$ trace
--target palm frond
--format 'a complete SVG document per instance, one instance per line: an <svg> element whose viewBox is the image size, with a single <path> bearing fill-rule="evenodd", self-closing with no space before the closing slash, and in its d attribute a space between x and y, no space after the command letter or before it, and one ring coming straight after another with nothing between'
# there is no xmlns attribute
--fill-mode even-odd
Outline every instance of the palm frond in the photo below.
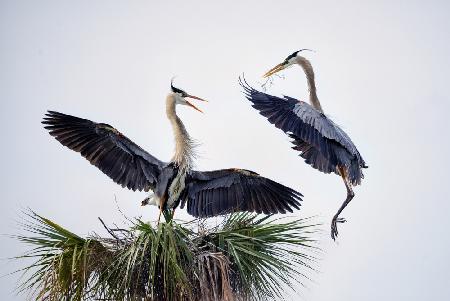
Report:
<svg viewBox="0 0 450 301"><path fill-rule="evenodd" d="M138 219L134 223L129 230L109 229L113 238L104 238L94 235L84 238L33 212L27 212L27 221L21 225L31 235L15 237L20 241L34 247L18 259L34 258L34 262L24 268L25 280L19 285L19 290L32 292L35 300L80 300L91 299L116 300L247 300L282 299L287 286L294 290L298 284L303 285L313 273L318 250L317 243L312 237L318 229L310 218L289 221L246 213L231 214L220 225L210 228L170 220L155 227Z"/></svg>
<svg viewBox="0 0 450 301"><path fill-rule="evenodd" d="M91 275L98 267L105 264L103 260L109 257L108 250L104 247L102 243L92 238L84 239L60 226L52 221L33 212L26 213L27 222L21 224L24 229L36 236L15 236L20 241L34 246L35 247L23 255L16 257L17 259L32 258L36 258L36 261L23 269L24 275L29 274L29 277L25 276L26 281L20 284L18 288L19 292L26 291L33 291L36 300L61 300L62 297L68 300L80 300L84 294L89 288Z"/></svg>
<svg viewBox="0 0 450 301"><path fill-rule="evenodd" d="M316 257L308 254L317 249L316 241L309 237L317 231L316 227L307 220L299 220L283 223L277 223L268 216L261 217L248 213L231 215L219 228L208 231L206 235L198 238L213 251L216 250L228 255L231 265L233 286L236 293L248 299L256 300L282 298L284 285L293 289L295 284L303 284L303 281L308 279L307 272L314 270L311 264L315 262Z"/></svg>

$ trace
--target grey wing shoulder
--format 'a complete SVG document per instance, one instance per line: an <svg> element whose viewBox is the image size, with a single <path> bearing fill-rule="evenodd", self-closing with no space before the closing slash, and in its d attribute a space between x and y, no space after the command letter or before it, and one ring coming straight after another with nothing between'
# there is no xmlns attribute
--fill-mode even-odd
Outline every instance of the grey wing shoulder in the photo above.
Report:
<svg viewBox="0 0 450 301"><path fill-rule="evenodd" d="M324 113L320 112L305 102L299 101L293 108L294 113L304 122L312 126L317 130L325 137L331 139L335 139L335 125Z"/></svg>
<svg viewBox="0 0 450 301"><path fill-rule="evenodd" d="M324 114L303 101L299 101L294 107L293 112L304 122L314 127L318 131L320 132L323 137L333 140L339 143L347 149L351 153L355 155L359 154L355 146L350 138L334 121Z"/></svg>

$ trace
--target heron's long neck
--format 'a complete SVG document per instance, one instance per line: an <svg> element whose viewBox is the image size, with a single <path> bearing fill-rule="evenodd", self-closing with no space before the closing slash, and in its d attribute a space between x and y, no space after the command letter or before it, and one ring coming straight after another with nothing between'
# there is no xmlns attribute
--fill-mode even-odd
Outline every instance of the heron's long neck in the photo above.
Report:
<svg viewBox="0 0 450 301"><path fill-rule="evenodd" d="M193 163L193 159L195 156L194 147L195 149L195 141L191 138L187 132L185 127L181 120L176 114L175 104L175 100L173 95L168 95L166 102L166 114L172 125L175 141L175 153L171 161L176 163L180 169L190 169Z"/></svg>
<svg viewBox="0 0 450 301"><path fill-rule="evenodd" d="M314 108L323 113L323 110L317 96L315 83L314 72L311 64L310 61L303 57L297 57L297 61L304 71L307 78L308 85L310 96L309 94L311 104Z"/></svg>

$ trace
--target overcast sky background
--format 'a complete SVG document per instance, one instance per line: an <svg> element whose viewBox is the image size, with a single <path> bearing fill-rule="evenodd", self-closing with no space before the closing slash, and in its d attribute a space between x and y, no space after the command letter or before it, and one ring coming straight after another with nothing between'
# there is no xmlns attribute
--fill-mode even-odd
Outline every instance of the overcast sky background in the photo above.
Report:
<svg viewBox="0 0 450 301"><path fill-rule="evenodd" d="M93 1L0 1L0 94L1 174L0 228L3 234L18 234L16 222L22 209L28 207L81 235L94 231L104 232L96 217L100 216L108 223L121 222L114 198L125 215L156 219L156 209L138 206L146 194L129 192L117 185L76 153L65 148L47 134L40 123L45 111L51 109L111 124L158 158L169 161L174 149L172 132L165 115L165 100L172 76L177 75L176 85L211 102L199 104L205 115L183 106L177 110L191 135L202 143L197 168L204 170L231 167L247 168L299 190L305 195L302 210L295 213L299 218L318 214L324 233L320 238L324 253L320 268L308 290L301 289L303 299L314 301L337 300L450 300L450 235L449 128L450 5L448 1L264 1L253 1ZM339 176L321 174L304 163L291 148L288 137L261 117L243 97L237 80L242 71L255 87L260 87L263 73L299 48L313 48L315 53L305 53L315 68L319 97L325 112L347 131L369 165L362 185L355 189L356 197L342 215L349 222L340 226L339 242L333 243L329 237L329 221L345 198L345 188ZM284 72L285 79L277 79L268 92L307 100L306 81L300 68L294 67ZM17 277L0 277L0 300L25 300L25 295L15 296L12 292ZM26 248L2 235L0 258L21 254ZM3 259L0 264L2 276L18 266ZM188 215L180 210L177 217L188 219Z"/></svg>

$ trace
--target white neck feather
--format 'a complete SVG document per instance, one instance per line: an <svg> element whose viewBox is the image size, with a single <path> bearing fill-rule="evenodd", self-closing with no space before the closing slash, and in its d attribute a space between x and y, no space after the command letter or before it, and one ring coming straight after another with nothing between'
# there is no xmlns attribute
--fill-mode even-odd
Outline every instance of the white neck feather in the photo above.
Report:
<svg viewBox="0 0 450 301"><path fill-rule="evenodd" d="M177 164L180 169L191 169L193 166L193 159L196 157L195 148L197 144L188 134L184 125L181 120L176 114L176 105L175 96L172 92L167 96L166 103L166 114L172 125L175 141L175 153L171 161Z"/></svg>
<svg viewBox="0 0 450 301"><path fill-rule="evenodd" d="M310 102L313 107L319 111L323 113L323 110L317 96L315 82L315 78L313 69L311 64L310 61L303 57L297 55L296 59L297 63L301 66L304 71L307 78L308 86L310 95Z"/></svg>

